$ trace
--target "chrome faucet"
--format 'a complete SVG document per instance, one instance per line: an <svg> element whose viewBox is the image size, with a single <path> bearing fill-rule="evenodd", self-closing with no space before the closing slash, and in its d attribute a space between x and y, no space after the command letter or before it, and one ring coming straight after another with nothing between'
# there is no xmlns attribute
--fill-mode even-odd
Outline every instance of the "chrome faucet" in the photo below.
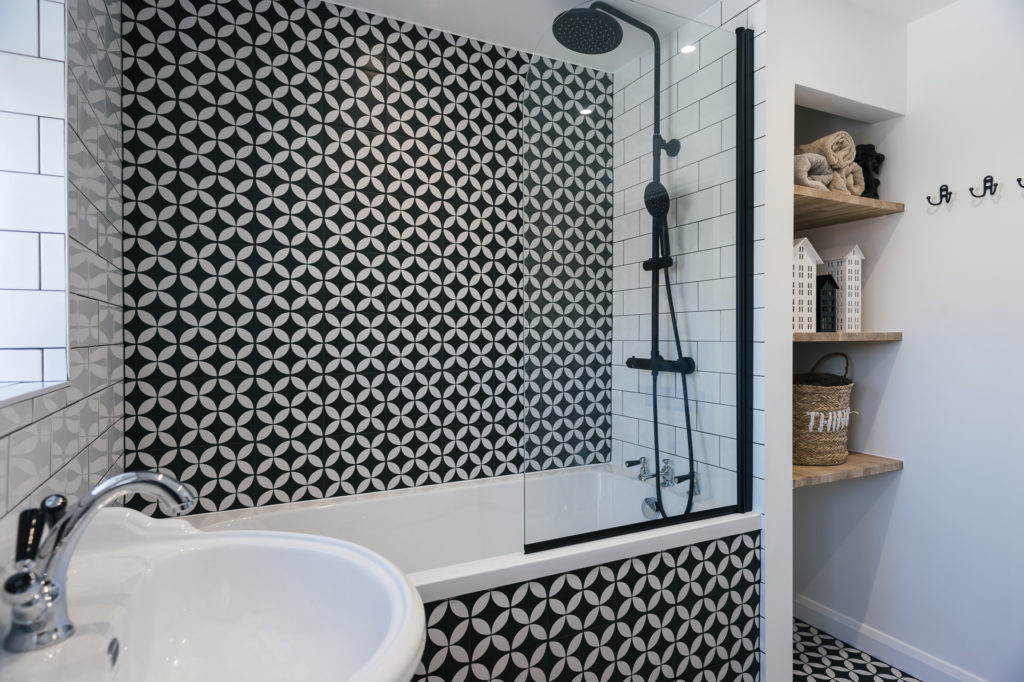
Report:
<svg viewBox="0 0 1024 682"><path fill-rule="evenodd" d="M639 458L634 460L628 460L624 463L627 468L632 468L636 466L640 466L640 470L636 478L641 481L645 481L658 476L658 473L649 471L647 467L647 459L644 455Z"/></svg>
<svg viewBox="0 0 1024 682"><path fill-rule="evenodd" d="M51 495L44 500L41 509L24 510L19 517L18 544L13 573L3 583L2 598L12 609L12 625L2 644L5 650L16 653L37 650L65 640L75 632L67 613L66 580L70 560L81 537L98 510L120 494L139 493L155 496L166 513L176 515L186 512L194 506L195 498L184 485L170 476L149 472L131 472L115 476L98 484L91 493L69 509L66 498L60 495ZM50 530L40 543L44 523Z"/></svg>

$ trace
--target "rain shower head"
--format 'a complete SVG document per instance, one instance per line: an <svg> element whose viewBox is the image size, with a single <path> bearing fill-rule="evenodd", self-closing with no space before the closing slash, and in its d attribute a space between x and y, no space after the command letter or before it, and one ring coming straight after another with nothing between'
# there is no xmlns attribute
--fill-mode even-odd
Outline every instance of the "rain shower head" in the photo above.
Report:
<svg viewBox="0 0 1024 682"><path fill-rule="evenodd" d="M619 46L623 37L623 29L619 22L611 16L593 7L570 9L559 14L553 22L552 31L559 43L577 53L592 55L610 52Z"/></svg>

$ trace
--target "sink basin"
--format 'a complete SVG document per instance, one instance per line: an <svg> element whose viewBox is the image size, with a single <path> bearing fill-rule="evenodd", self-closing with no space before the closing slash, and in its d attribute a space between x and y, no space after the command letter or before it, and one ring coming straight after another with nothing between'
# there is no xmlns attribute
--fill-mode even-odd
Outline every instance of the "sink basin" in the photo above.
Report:
<svg viewBox="0 0 1024 682"><path fill-rule="evenodd" d="M169 682L280 681L354 681L408 682L422 654L426 631L421 599L404 575L386 559L358 545L318 536L258 531L201 532L181 520L155 520L128 509L103 509L96 515L72 561L68 582L69 612L77 634L59 645L26 654L0 653L0 677L4 682L151 681ZM0 615L0 626L7 630L9 614L5 608Z"/></svg>

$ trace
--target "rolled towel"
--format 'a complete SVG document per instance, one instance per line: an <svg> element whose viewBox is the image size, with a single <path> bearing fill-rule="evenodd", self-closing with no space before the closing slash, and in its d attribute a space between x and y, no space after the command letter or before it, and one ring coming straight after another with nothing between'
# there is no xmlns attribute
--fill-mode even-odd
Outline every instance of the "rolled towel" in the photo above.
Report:
<svg viewBox="0 0 1024 682"><path fill-rule="evenodd" d="M833 176L833 172L824 156L813 153L805 153L794 156L794 184L823 190L827 190Z"/></svg>
<svg viewBox="0 0 1024 682"><path fill-rule="evenodd" d="M863 194L865 187L864 177L861 167L855 163L851 163L843 168L834 170L833 176L828 188L831 191L844 193L859 197Z"/></svg>
<svg viewBox="0 0 1024 682"><path fill-rule="evenodd" d="M808 153L816 153L825 157L830 167L834 169L840 169L854 162L856 154L856 147L852 136L844 131L840 131L821 138L808 144L798 146L796 150L797 154Z"/></svg>

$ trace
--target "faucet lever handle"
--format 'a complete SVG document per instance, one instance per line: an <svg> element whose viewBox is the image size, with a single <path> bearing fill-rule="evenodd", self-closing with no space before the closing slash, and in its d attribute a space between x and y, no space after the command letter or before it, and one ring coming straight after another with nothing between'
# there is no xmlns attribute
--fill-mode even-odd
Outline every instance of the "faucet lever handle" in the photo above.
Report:
<svg viewBox="0 0 1024 682"><path fill-rule="evenodd" d="M38 509L27 509L20 512L15 550L15 561L18 562L35 560L43 531L43 513Z"/></svg>
<svg viewBox="0 0 1024 682"><path fill-rule="evenodd" d="M45 522L47 528L51 529L64 515L67 509L68 501L64 495L54 494L45 498L42 503L41 509Z"/></svg>

